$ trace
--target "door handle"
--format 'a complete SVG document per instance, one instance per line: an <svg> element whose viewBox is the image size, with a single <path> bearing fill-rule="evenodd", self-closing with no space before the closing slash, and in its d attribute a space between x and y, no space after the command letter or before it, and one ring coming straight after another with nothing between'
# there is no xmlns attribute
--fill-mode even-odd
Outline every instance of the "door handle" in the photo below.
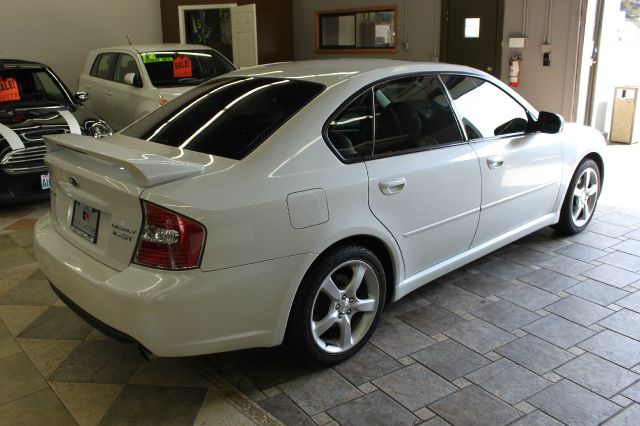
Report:
<svg viewBox="0 0 640 426"><path fill-rule="evenodd" d="M504 164L504 156L496 156L492 157L487 158L487 164L490 170L491 169L496 169L503 166Z"/></svg>
<svg viewBox="0 0 640 426"><path fill-rule="evenodd" d="M379 187L381 191L384 195L392 195L396 194L400 192L405 189L406 183L406 178L393 178L389 179L380 182Z"/></svg>
<svg viewBox="0 0 640 426"><path fill-rule="evenodd" d="M105 89L105 94L106 96L110 96L112 95L112 91L108 89L106 91Z"/></svg>

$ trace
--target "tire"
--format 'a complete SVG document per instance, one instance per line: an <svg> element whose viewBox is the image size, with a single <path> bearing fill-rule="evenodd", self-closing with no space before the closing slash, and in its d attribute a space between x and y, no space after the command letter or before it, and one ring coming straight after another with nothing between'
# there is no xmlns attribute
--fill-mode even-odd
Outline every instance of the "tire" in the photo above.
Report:
<svg viewBox="0 0 640 426"><path fill-rule="evenodd" d="M287 329L287 343L292 349L311 362L327 365L339 363L349 358L365 345L375 329L383 309L386 298L386 281L383 267L380 261L372 251L360 246L350 245L333 249L325 253L312 265L302 281L293 303Z"/></svg>
<svg viewBox="0 0 640 426"><path fill-rule="evenodd" d="M559 222L553 227L558 231L567 234L576 234L583 231L589 224L595 211L600 193L601 183L599 166L592 160L586 159L581 162L572 178L565 197L561 210Z"/></svg>

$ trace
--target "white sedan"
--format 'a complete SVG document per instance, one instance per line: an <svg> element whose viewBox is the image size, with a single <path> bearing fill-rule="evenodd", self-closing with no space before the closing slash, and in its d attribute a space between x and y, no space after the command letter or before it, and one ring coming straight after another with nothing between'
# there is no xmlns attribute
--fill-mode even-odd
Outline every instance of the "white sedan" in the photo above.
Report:
<svg viewBox="0 0 640 426"><path fill-rule="evenodd" d="M359 350L370 337L386 304L457 268L547 225L569 234L582 231L592 218L602 184L604 139L595 129L563 122L559 115L538 111L501 82L477 70L455 65L348 59L277 64L239 70L203 84L109 138L101 140L75 135L48 136L46 160L51 172L51 213L37 222L34 242L40 266L57 293L75 312L109 334L138 344L146 351L161 356L183 356L278 345L285 341L306 356L322 363L341 362Z"/></svg>

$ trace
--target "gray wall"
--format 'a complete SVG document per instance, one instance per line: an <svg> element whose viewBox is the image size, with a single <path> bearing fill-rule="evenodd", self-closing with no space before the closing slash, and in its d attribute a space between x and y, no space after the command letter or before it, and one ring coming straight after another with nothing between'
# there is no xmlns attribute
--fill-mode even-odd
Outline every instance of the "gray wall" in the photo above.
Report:
<svg viewBox="0 0 640 426"><path fill-rule="evenodd" d="M56 72L72 90L76 89L78 78L82 71L88 50L106 46L126 44L126 33L134 43L162 43L162 35L159 0L66 0L62 1L42 0L3 0L2 5L5 12L0 27L0 58L30 59L43 62L53 67Z"/></svg>
<svg viewBox="0 0 640 426"><path fill-rule="evenodd" d="M520 79L520 86L515 89L537 108L562 114L566 120L571 120L574 108L574 91L577 95L576 81L580 12L580 0L553 0L551 27L551 66L543 66L543 56L541 49L544 39L546 0L529 0L529 10L526 49L508 49L508 37L513 36L521 36L523 22L523 0L506 0L503 37L503 49L502 80L507 82L509 70L508 61L511 55L518 54L522 56Z"/></svg>
<svg viewBox="0 0 640 426"><path fill-rule="evenodd" d="M581 0L554 0L551 35L552 49L552 61L550 67L543 67L541 47L545 25L546 0L529 0L528 43L526 49L508 49L508 39L510 35L520 35L522 30L523 6L525 0L505 0L505 12L503 32L502 67L502 80L506 82L508 78L508 61L511 54L520 53L523 57L521 72L521 84L516 90L531 102L536 108L561 113L569 121L572 116L577 56L580 12ZM405 27L404 8L406 3L409 9L408 30L409 50L400 49L394 54L362 55L418 61L431 61L436 51L436 45L439 41L435 26L436 13L439 8L440 0L397 0L393 2L386 0L325 0L321 2L314 0L296 0L293 4L294 30L294 55L297 60L320 58L329 58L341 56L336 54L316 54L314 42L314 13L318 10L365 7L376 5L386 5L396 3L399 9L398 38L399 42L403 42Z"/></svg>

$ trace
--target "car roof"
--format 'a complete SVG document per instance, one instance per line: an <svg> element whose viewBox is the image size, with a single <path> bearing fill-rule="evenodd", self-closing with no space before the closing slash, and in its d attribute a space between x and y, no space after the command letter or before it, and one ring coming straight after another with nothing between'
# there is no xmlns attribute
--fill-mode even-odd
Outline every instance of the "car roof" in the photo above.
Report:
<svg viewBox="0 0 640 426"><path fill-rule="evenodd" d="M34 61L17 59L5 58L0 58L0 68L19 67L23 66L28 67L47 67L47 65L45 64Z"/></svg>
<svg viewBox="0 0 640 426"><path fill-rule="evenodd" d="M397 74L409 74L415 72L460 72L479 75L486 75L479 70L464 66L442 63L426 63L386 59L361 59L345 58L343 59L328 59L288 62L260 65L231 72L224 76L262 76L266 77L300 79L320 83L328 87L349 79L359 77L365 81L368 75L372 82L380 78Z"/></svg>
<svg viewBox="0 0 640 426"><path fill-rule="evenodd" d="M93 50L92 52L97 53L114 50L127 51L134 53L147 52L169 51L180 50L213 50L213 48L207 46L194 44L167 43L165 44L156 44L124 45L106 47Z"/></svg>

